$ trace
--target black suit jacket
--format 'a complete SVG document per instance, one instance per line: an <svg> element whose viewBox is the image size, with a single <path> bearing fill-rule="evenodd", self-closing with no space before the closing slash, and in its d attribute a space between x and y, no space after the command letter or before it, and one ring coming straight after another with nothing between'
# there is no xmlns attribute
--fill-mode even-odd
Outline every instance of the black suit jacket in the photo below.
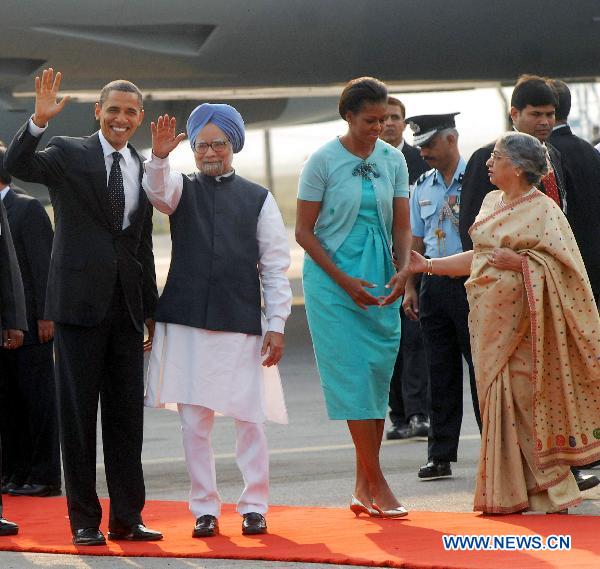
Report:
<svg viewBox="0 0 600 569"><path fill-rule="evenodd" d="M16 192L12 187L6 195L3 201L5 207L22 278L25 296L28 330L23 340L25 345L38 344L37 321L44 319L46 290L52 248L53 232L50 220L44 208L38 200L22 192Z"/></svg>
<svg viewBox="0 0 600 569"><path fill-rule="evenodd" d="M7 329L27 330L24 292L18 263L4 206L0 199L0 330Z"/></svg>
<svg viewBox="0 0 600 569"><path fill-rule="evenodd" d="M418 149L404 142L404 144L401 150L406 160L409 174L409 184L413 185L419 177L422 174L429 170L426 162L422 158Z"/></svg>
<svg viewBox="0 0 600 569"><path fill-rule="evenodd" d="M600 155L591 144L573 134L569 126L564 126L553 132L549 140L560 152L563 160L568 189L568 201L567 216L583 258L595 296L600 293L600 247L599 243L600 233L599 227L600 219Z"/></svg>
<svg viewBox="0 0 600 569"><path fill-rule="evenodd" d="M106 167L98 133L85 138L53 137L44 151L35 151L40 138L32 136L26 123L18 132L5 153L4 166L12 175L23 180L43 184L48 187L55 214L55 234L49 273L45 310L45 318L59 323L83 326L96 326L105 317L113 296L117 280L121 282L127 304L137 330L143 329L143 319L153 316L158 296L152 250L152 209L141 186L142 167L140 171L139 206L132 217L130 226L123 230L113 230L107 195ZM134 148L130 147L134 156L141 160Z"/></svg>
<svg viewBox="0 0 600 569"><path fill-rule="evenodd" d="M459 223L459 232L464 251L472 249L473 245L468 232L478 213L486 194L496 189L490 182L486 163L495 146L495 141L474 152L468 162L465 170L462 184ZM570 208L564 169L560 153L551 144L546 144L555 175L562 202L567 195L566 206ZM543 183L537 187L544 192Z"/></svg>

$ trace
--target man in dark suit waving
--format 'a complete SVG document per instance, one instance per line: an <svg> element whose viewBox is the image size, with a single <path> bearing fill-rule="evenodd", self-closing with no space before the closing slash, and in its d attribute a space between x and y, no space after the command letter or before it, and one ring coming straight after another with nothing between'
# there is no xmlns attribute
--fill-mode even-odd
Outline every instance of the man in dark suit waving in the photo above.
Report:
<svg viewBox="0 0 600 569"><path fill-rule="evenodd" d="M128 142L143 120L142 95L136 86L126 81L114 81L103 88L94 109L101 131L84 138L53 137L44 151L36 151L37 144L49 121L61 112L67 99L57 100L62 75L48 68L36 82L35 114L16 134L5 155L5 168L17 178L47 185L55 212L55 235L49 274L45 318L55 322L56 371L64 473L73 542L77 545L101 545L106 541L99 529L102 513L95 486L97 406L100 397L105 470L110 498L109 539L148 540L162 539L162 534L145 528L141 517L145 496L141 457L143 421L143 324L145 318L149 329L148 348L153 330L152 318L157 298L151 234L152 210L141 187L142 169L140 156Z"/></svg>

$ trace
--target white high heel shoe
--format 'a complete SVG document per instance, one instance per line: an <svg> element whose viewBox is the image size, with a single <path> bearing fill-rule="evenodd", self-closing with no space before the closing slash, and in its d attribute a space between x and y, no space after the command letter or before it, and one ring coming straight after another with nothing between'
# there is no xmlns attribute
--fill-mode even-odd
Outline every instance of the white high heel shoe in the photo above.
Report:
<svg viewBox="0 0 600 569"><path fill-rule="evenodd" d="M350 504L350 509L355 515L357 518L362 513L369 515L371 517L379 517L379 513L374 509L366 506L352 494Z"/></svg>
<svg viewBox="0 0 600 569"><path fill-rule="evenodd" d="M384 510L379 507L374 501L373 504L373 509L376 511L377 517L386 518L396 518L403 517L408 515L408 510L401 505L396 508L388 510Z"/></svg>

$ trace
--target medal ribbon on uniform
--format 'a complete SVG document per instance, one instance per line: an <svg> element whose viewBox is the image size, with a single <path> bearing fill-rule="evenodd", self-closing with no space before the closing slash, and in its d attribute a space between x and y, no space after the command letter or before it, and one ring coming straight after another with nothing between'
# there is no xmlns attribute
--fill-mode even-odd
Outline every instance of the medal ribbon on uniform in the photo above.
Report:
<svg viewBox="0 0 600 569"><path fill-rule="evenodd" d="M459 222L458 217L458 212L453 211L457 208L458 201L456 196L449 196L448 200L444 201L440 210L438 220L438 227L435 231L438 243L438 251L441 256L446 256L446 245L445 240L446 234L442 227L443 222L445 219L449 219L458 231L458 226ZM448 203L452 201L452 205Z"/></svg>

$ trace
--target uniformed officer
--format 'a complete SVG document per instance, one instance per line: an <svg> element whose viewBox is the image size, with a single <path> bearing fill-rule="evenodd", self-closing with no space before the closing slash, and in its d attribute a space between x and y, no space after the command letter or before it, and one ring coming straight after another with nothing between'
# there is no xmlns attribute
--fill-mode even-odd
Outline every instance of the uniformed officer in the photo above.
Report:
<svg viewBox="0 0 600 569"><path fill-rule="evenodd" d="M412 279L407 283L403 306L408 317L420 320L430 374L431 409L427 464L420 468L418 475L423 481L452 476L450 462L456 462L462 417L463 377L463 355L468 364L472 397L477 421L480 426L479 409L469 340L467 299L464 284L466 278L453 278L445 276L424 275L418 297ZM432 169L421 176L413 189L410 201L413 249L430 258L444 257L463 251L458 230L461 185L466 162L461 158L458 148L458 133L455 127L455 113L415 116L406 119L414 134L414 143L421 147L421 155Z"/></svg>

